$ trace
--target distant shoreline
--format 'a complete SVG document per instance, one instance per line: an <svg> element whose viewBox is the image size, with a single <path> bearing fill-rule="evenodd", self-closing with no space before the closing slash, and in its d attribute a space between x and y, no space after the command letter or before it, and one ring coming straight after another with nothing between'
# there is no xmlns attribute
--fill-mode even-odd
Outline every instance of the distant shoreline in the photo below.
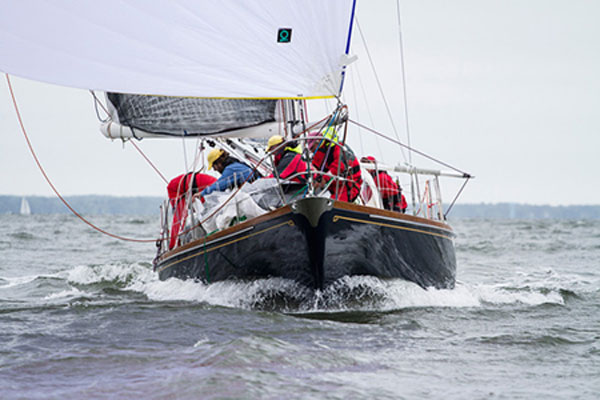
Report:
<svg viewBox="0 0 600 400"><path fill-rule="evenodd" d="M99 195L78 195L74 196L65 196L66 201L79 213L89 215L158 215L160 207L165 198L160 197L144 196L126 197ZM25 197L29 204L31 210L31 214L68 214L72 212L56 197L0 195L0 214L20 214L21 200Z"/></svg>
<svg viewBox="0 0 600 400"><path fill-rule="evenodd" d="M570 205L566 206L532 205L516 203L479 203L475 204L455 204L449 215L450 219L471 218L512 219L600 219L600 205ZM148 196L125 197L101 195L80 195L64 197L80 213L88 215L157 215L164 198L160 197ZM58 198L41 196L25 196L30 206L32 214L66 214L71 213ZM24 196L0 195L0 214L19 214L22 199Z"/></svg>

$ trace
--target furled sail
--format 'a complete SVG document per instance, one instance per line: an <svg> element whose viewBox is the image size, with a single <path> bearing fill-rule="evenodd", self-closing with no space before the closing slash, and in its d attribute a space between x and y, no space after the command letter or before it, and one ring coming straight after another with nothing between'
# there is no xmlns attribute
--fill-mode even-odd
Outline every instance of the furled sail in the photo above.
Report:
<svg viewBox="0 0 600 400"><path fill-rule="evenodd" d="M259 99L332 97L339 94L352 24L354 0L265 0L255 1L233 0L77 0L28 0L24 1L4 1L0 18L0 70L10 74L61 85L109 92L214 98Z"/></svg>
<svg viewBox="0 0 600 400"><path fill-rule="evenodd" d="M105 126L108 131L104 133L110 137L138 137L152 135L187 136L195 136L214 135L248 128L275 121L276 107L277 100L217 99L208 99L156 96L148 96L113 93L107 93L107 101L111 115L111 122ZM270 132L266 132L255 136L266 136ZM235 136L245 136L237 131ZM115 123L119 125L117 134ZM122 131L122 127L130 128Z"/></svg>

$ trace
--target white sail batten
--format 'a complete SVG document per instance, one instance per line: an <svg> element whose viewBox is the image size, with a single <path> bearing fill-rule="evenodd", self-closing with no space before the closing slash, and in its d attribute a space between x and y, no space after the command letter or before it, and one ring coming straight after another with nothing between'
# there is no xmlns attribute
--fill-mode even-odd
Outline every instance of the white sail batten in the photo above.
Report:
<svg viewBox="0 0 600 400"><path fill-rule="evenodd" d="M37 0L5 1L0 14L0 70L17 76L65 86L113 92L175 96L219 98L296 98L330 97L339 94L343 68L348 59L346 53L350 37L354 0L268 0L254 1L232 0L102 0Z"/></svg>

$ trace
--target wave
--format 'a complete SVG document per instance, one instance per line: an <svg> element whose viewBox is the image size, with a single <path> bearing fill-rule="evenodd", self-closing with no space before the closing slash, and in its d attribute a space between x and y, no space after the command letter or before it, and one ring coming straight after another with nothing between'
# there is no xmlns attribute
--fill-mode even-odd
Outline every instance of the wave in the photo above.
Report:
<svg viewBox="0 0 600 400"><path fill-rule="evenodd" d="M595 343L593 339L574 339L569 337L565 334L560 335L558 334L531 333L525 334L522 333L518 334L504 334L488 336L473 339L474 341L489 344L520 346L535 346L540 347L559 346L589 344Z"/></svg>
<svg viewBox="0 0 600 400"><path fill-rule="evenodd" d="M33 234L28 232L21 231L23 232L19 232L11 233L8 236L13 239L25 241L32 241L38 239L40 239Z"/></svg>
<svg viewBox="0 0 600 400"><path fill-rule="evenodd" d="M68 289L54 293L48 295L44 297L44 300L69 300L78 299L89 296L89 294L76 288L72 287Z"/></svg>
<svg viewBox="0 0 600 400"><path fill-rule="evenodd" d="M27 288L35 286L40 301L61 301L70 302L80 297L90 301L131 301L131 295L154 302L185 302L244 309L300 313L333 312L386 312L414 308L440 307L463 308L472 307L537 306L545 304L564 306L567 302L576 300L598 290L598 282L593 282L578 275L559 274L552 270L520 272L514 273L509 280L499 283L481 283L457 282L455 289L424 289L413 283L401 280L383 280L369 276L344 277L322 291L314 291L290 280L276 278L247 281L226 281L207 284L199 281L172 279L160 281L149 263L116 263L112 264L81 265L53 274L0 278L0 298L4 290L10 291L12 299L20 290L27 293Z"/></svg>
<svg viewBox="0 0 600 400"><path fill-rule="evenodd" d="M161 282L148 264L123 264L79 266L60 274L74 287L91 289L111 287L117 290L142 294L150 301L163 302L183 302L202 303L207 305L259 310L291 312L348 311L391 311L410 308L437 307L450 307L455 308L515 305L536 306L544 304L563 305L570 299L577 298L581 288L581 281L569 276L561 276L552 271L542 276L530 275L516 276L514 281L501 284L477 284L458 282L454 289L424 289L413 283L401 280L383 280L369 276L345 277L321 291L314 291L292 281L280 278L275 278L247 281L225 281L208 284L199 281L172 279Z"/></svg>
<svg viewBox="0 0 600 400"><path fill-rule="evenodd" d="M61 274L68 282L83 285L89 285L103 283L112 283L121 288L125 287L133 282L146 282L154 279L155 275L149 267L149 264L134 263L134 264L119 263L117 264L107 264L86 266L84 265L78 266Z"/></svg>
<svg viewBox="0 0 600 400"><path fill-rule="evenodd" d="M41 275L28 275L30 276L8 277L4 277L0 278L1 280L0 285L0 289L6 289L18 286L27 284L41 277Z"/></svg>

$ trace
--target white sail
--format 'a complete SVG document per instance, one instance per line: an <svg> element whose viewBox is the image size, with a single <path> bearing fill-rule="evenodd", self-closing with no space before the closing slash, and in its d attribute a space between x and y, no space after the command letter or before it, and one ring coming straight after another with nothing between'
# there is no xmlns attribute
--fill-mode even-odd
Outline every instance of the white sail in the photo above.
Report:
<svg viewBox="0 0 600 400"><path fill-rule="evenodd" d="M114 92L178 96L222 98L296 98L331 97L339 93L350 36L355 0L265 0L257 1L235 0L77 0L27 0L21 1L3 0L0 15L0 70L6 73L65 86Z"/></svg>
<svg viewBox="0 0 600 400"><path fill-rule="evenodd" d="M20 210L20 214L23 215L30 215L31 213L30 205L25 197L23 197L21 203Z"/></svg>

